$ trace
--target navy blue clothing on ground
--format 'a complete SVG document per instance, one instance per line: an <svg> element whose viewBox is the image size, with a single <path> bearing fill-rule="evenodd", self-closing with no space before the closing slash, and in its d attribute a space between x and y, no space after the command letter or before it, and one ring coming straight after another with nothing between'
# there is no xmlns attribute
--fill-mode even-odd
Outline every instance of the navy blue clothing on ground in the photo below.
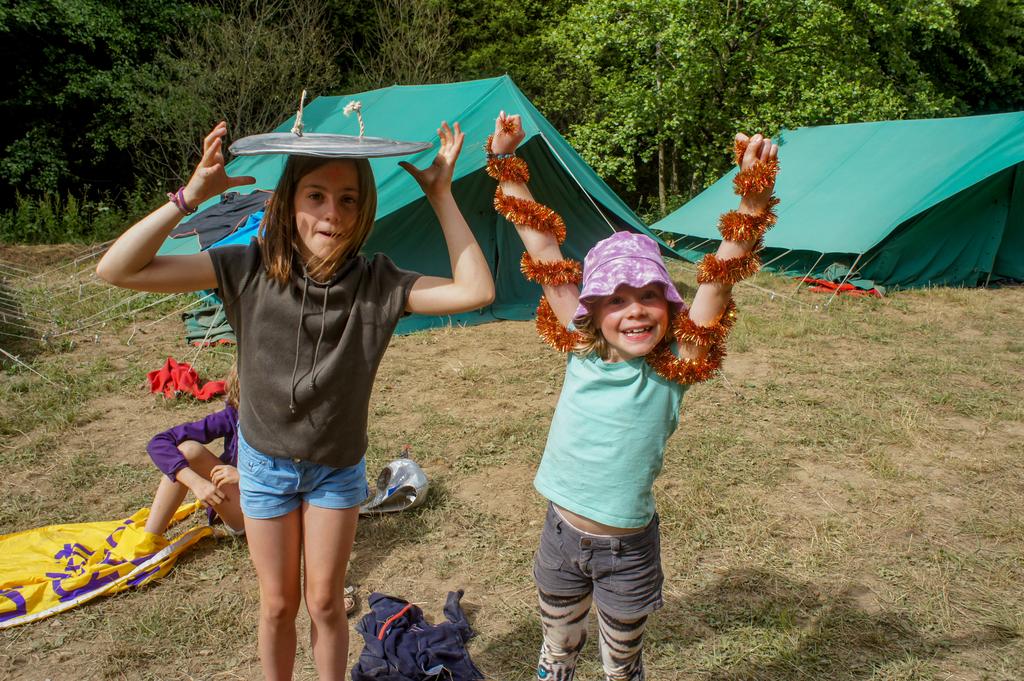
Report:
<svg viewBox="0 0 1024 681"><path fill-rule="evenodd" d="M485 679L483 675L470 658L465 645L474 634L460 606L463 590L448 593L444 613L448 621L433 625L426 621L420 608L403 600L375 592L369 596L370 612L361 619L355 629L364 637L365 646L351 674L352 681L431 681L435 680L474 681Z"/></svg>

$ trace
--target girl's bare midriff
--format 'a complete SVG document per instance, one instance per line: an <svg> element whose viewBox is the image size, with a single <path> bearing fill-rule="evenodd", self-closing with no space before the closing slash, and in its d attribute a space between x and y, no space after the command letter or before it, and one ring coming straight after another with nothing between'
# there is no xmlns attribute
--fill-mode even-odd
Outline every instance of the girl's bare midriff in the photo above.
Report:
<svg viewBox="0 0 1024 681"><path fill-rule="evenodd" d="M555 505L558 512L566 521L578 530L591 534L619 536L637 533L644 528L622 528L606 525L574 513L562 507Z"/></svg>

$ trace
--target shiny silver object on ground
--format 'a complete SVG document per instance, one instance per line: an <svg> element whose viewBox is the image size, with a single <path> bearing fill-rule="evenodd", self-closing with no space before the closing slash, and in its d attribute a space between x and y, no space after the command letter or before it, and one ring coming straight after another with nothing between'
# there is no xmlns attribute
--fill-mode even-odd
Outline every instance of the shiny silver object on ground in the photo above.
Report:
<svg viewBox="0 0 1024 681"><path fill-rule="evenodd" d="M391 462L379 473L376 485L377 489L360 507L360 514L391 513L415 508L424 502L429 486L427 477L423 470L411 459L402 457Z"/></svg>
<svg viewBox="0 0 1024 681"><path fill-rule="evenodd" d="M313 133L297 134L289 132L249 135L230 144L229 150L232 154L239 155L283 154L329 158L369 158L403 156L417 153L431 148L432 144L428 142L412 142L376 137Z"/></svg>

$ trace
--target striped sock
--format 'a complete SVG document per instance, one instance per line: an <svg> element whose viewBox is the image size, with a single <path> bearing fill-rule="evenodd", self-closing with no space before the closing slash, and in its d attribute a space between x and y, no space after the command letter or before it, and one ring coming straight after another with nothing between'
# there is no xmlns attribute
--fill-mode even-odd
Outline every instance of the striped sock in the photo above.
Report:
<svg viewBox="0 0 1024 681"><path fill-rule="evenodd" d="M555 596L538 590L543 639L537 670L537 680L542 681L573 681L577 658L587 639L587 619L592 599L591 593L575 596Z"/></svg>
<svg viewBox="0 0 1024 681"><path fill-rule="evenodd" d="M647 619L646 615L634 620L624 621L611 616L598 609L599 648L607 681L645 681L645 675L642 658L644 633Z"/></svg>

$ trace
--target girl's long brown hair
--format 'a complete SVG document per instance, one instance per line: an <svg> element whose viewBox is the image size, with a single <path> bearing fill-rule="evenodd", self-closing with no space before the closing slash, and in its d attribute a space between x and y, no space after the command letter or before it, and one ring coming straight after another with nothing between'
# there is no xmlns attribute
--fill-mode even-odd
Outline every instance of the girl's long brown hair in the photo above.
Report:
<svg viewBox="0 0 1024 681"><path fill-rule="evenodd" d="M295 193L300 180L309 173L328 163L339 161L355 163L358 177L359 211L353 230L353 236L345 248L323 259L316 258L306 263L307 272L315 279L323 281L331 276L337 269L338 265L360 250L368 237L375 218L377 203L377 195L372 169L367 159L337 159L294 156L289 156L259 229L259 242L264 264L271 279L281 284L287 283L291 275L293 260L298 248L296 242L298 238L294 210Z"/></svg>
<svg viewBox="0 0 1024 681"><path fill-rule="evenodd" d="M225 379L226 402L237 410L239 408L240 392L237 370L237 358L233 362Z"/></svg>

